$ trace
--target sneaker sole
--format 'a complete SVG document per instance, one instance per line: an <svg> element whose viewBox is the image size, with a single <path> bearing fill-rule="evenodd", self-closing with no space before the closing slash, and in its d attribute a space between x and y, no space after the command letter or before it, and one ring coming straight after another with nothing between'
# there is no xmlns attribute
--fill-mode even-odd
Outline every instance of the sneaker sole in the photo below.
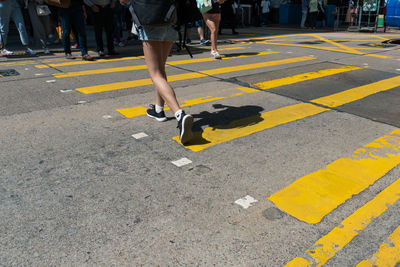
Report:
<svg viewBox="0 0 400 267"><path fill-rule="evenodd" d="M160 118L153 116L147 113L146 114L147 116L155 119L160 122L163 122L167 120L167 118L166 117Z"/></svg>
<svg viewBox="0 0 400 267"><path fill-rule="evenodd" d="M181 143L184 144L188 142L192 139L193 135L192 128L193 122L193 118L191 115L187 115L183 118L182 125L182 130L180 138Z"/></svg>

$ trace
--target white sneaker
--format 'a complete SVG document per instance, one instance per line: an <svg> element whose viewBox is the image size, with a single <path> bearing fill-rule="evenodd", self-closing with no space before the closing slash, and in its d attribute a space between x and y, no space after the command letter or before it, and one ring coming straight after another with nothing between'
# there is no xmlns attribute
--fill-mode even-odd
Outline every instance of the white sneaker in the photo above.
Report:
<svg viewBox="0 0 400 267"><path fill-rule="evenodd" d="M50 52L48 48L45 48L44 50L44 54L48 55L49 53L50 55Z"/></svg>
<svg viewBox="0 0 400 267"><path fill-rule="evenodd" d="M1 51L1 55L3 56L12 55L13 53L13 52L6 49L2 49Z"/></svg>
<svg viewBox="0 0 400 267"><path fill-rule="evenodd" d="M211 50L211 56L212 56L216 59L221 59L222 58L220 54L219 55L218 51Z"/></svg>
<svg viewBox="0 0 400 267"><path fill-rule="evenodd" d="M35 53L32 49L28 48L26 50L26 54L31 55L36 55L36 51Z"/></svg>

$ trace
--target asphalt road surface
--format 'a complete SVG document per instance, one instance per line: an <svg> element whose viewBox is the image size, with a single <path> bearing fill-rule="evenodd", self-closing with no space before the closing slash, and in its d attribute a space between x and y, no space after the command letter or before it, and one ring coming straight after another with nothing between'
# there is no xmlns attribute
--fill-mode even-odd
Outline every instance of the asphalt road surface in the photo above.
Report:
<svg viewBox="0 0 400 267"><path fill-rule="evenodd" d="M144 115L147 105L155 102L155 94L139 47L132 47L120 56L89 62L64 59L61 54L28 58L2 58L0 64L3 75L0 79L0 264L4 266L214 266L400 266L400 45L381 43L387 39L400 38L400 34L375 34L302 32L293 35L267 29L252 35L251 29L245 29L240 36L225 36L219 46L224 59L216 61L209 56L209 48L193 43L193 60L187 54L173 52L168 60L168 78L186 112L194 116L195 139L185 147L177 141L178 130L172 112L166 111L169 121L160 123Z"/></svg>

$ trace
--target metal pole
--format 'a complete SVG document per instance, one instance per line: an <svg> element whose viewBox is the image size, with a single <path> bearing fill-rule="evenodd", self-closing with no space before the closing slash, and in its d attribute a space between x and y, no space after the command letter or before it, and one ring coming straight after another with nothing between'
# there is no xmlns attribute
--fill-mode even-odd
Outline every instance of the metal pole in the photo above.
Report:
<svg viewBox="0 0 400 267"><path fill-rule="evenodd" d="M362 30L361 29L361 23L362 11L362 7L363 6L359 7L359 16L358 31Z"/></svg>
<svg viewBox="0 0 400 267"><path fill-rule="evenodd" d="M377 11L375 21L375 25L374 30L375 34L377 32L378 22L379 13L380 7L380 0L377 0L378 4L377 2Z"/></svg>

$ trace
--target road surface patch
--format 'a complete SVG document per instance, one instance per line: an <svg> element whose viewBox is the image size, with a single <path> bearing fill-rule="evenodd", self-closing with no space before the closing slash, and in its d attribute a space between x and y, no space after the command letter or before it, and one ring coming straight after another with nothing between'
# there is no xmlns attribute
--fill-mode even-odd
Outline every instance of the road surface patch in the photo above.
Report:
<svg viewBox="0 0 400 267"><path fill-rule="evenodd" d="M137 65L135 66L118 67L112 68L98 69L72 72L60 73L53 74L54 77L59 78L65 78L83 76L102 74L131 71L147 69L147 65ZM184 60L171 61L166 63L166 66L174 66L188 64L207 62L214 61L214 58L207 57L207 58ZM225 61L227 59L243 58L247 57L267 55L273 54L277 54L280 52L261 52L259 53L239 55L224 57Z"/></svg>
<svg viewBox="0 0 400 267"><path fill-rule="evenodd" d="M400 225L394 231L388 238L388 242L383 242L380 246L377 253L376 253L369 259L363 261L356 265L356 267L361 267L384 266L396 266L396 264L400 263Z"/></svg>
<svg viewBox="0 0 400 267"><path fill-rule="evenodd" d="M168 76L168 81L170 82L186 80L201 78L209 76L240 71L282 65L307 61L315 59L315 58L305 56L303 57L298 57L286 59L270 61L235 66L229 67L225 67L195 72L173 75ZM91 94L124 89L154 84L150 78L136 80L98 85L74 89L80 92L86 94Z"/></svg>
<svg viewBox="0 0 400 267"><path fill-rule="evenodd" d="M117 111L127 118L131 118L146 115L147 109L147 108L143 106L139 106L137 107L121 109L117 109ZM228 97L218 97L209 96L205 97L197 98L194 99L181 101L181 107L185 107L197 105L199 104L211 102L228 98ZM251 93L258 92L260 91L252 88L244 87L238 87L237 89L245 93ZM243 94L240 93L232 95L230 97L234 97L242 95ZM167 106L164 111L170 110Z"/></svg>
<svg viewBox="0 0 400 267"><path fill-rule="evenodd" d="M372 200L368 202L348 217L342 221L340 225L336 227L326 235L322 237L316 242L314 244L311 249L307 250L305 254L312 259L311 261L301 257L296 257L285 265L287 267L318 266L322 266L337 253L347 245L353 238L357 236L359 232L366 228L370 224L374 218L377 218L381 215L388 209L388 205L394 205L400 198L400 179L399 179L393 183L375 196ZM397 231L396 233L396 239L397 237Z"/></svg>
<svg viewBox="0 0 400 267"><path fill-rule="evenodd" d="M268 197L277 207L294 217L302 221L312 224L318 223L328 214L347 200L360 193L381 178L400 163L400 130L395 130L389 135L384 136L365 146L355 151L351 157L339 159L326 166L325 169L314 172L303 177L281 190Z"/></svg>
<svg viewBox="0 0 400 267"><path fill-rule="evenodd" d="M288 77L257 83L253 85L261 89L265 90L278 87L281 86L288 85L304 81L320 78L329 76L350 71L362 69L361 67L347 66L337 68L325 69L313 72L304 73Z"/></svg>

